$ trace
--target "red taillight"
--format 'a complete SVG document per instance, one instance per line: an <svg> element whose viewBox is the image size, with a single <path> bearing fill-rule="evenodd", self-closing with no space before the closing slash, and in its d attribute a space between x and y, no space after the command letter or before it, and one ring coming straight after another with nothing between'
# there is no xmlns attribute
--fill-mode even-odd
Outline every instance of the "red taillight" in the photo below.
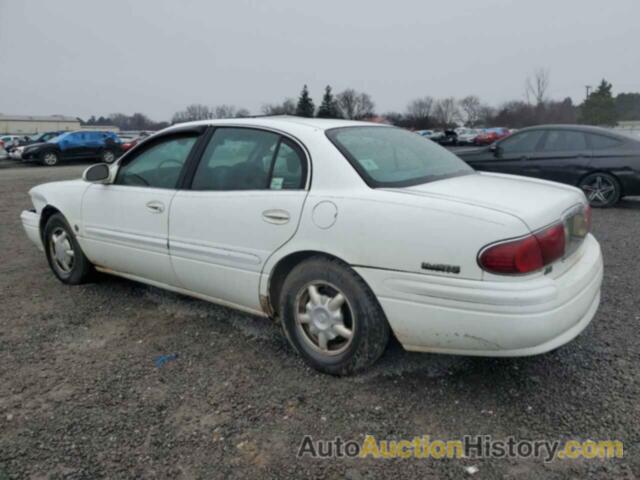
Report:
<svg viewBox="0 0 640 480"><path fill-rule="evenodd" d="M558 224L535 234L535 237L539 244L544 265L549 264L563 256L565 251L565 238L566 240L564 225L562 224Z"/></svg>
<svg viewBox="0 0 640 480"><path fill-rule="evenodd" d="M565 251L565 234L563 224L558 224L521 239L497 244L482 251L479 257L479 264L485 270L493 273L504 274L520 274L529 273L540 269L563 256Z"/></svg>
<svg viewBox="0 0 640 480"><path fill-rule="evenodd" d="M592 223L592 210L590 205L586 205L586 206L584 210L584 219L585 221L586 233L588 233L591 231Z"/></svg>

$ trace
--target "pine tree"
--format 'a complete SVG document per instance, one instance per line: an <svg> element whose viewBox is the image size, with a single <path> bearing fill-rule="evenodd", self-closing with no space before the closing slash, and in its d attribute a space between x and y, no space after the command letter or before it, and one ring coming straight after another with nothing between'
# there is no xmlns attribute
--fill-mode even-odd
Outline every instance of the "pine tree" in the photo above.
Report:
<svg viewBox="0 0 640 480"><path fill-rule="evenodd" d="M315 107L313 101L310 96L308 90L307 85L305 84L300 95L296 109L296 115L303 117L313 117L315 112Z"/></svg>
<svg viewBox="0 0 640 480"><path fill-rule="evenodd" d="M336 100L333 95L331 87L327 85L324 93L322 102L319 108L317 113L317 117L324 118L340 118L340 115Z"/></svg>
<svg viewBox="0 0 640 480"><path fill-rule="evenodd" d="M615 126L617 123L617 115L615 102L611 92L613 86L604 79L603 79L596 91L590 94L581 107L580 117L581 123L596 125Z"/></svg>

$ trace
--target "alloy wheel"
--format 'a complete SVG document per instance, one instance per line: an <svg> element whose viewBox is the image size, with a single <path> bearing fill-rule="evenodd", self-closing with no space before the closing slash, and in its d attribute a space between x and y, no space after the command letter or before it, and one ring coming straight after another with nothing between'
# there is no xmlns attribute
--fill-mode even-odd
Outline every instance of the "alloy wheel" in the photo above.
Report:
<svg viewBox="0 0 640 480"><path fill-rule="evenodd" d="M115 156L113 152L109 151L105 151L103 154L103 161L106 163L111 163L115 160Z"/></svg>
<svg viewBox="0 0 640 480"><path fill-rule="evenodd" d="M49 248L50 256L56 268L63 274L70 274L73 269L75 258L75 253L68 234L62 227L55 228L50 237Z"/></svg>
<svg viewBox="0 0 640 480"><path fill-rule="evenodd" d="M315 350L326 355L337 355L345 351L351 344L354 336L355 318L353 310L344 294L337 287L325 282L317 281L309 284L300 291L296 299L295 319L296 327L301 334L302 339Z"/></svg>
<svg viewBox="0 0 640 480"><path fill-rule="evenodd" d="M43 160L46 165L52 166L56 164L57 162L57 157L55 153L49 152L44 155Z"/></svg>
<svg viewBox="0 0 640 480"><path fill-rule="evenodd" d="M590 181L582 185L582 188L590 204L597 206L601 206L608 205L616 193L616 185L607 177L600 175L595 175Z"/></svg>

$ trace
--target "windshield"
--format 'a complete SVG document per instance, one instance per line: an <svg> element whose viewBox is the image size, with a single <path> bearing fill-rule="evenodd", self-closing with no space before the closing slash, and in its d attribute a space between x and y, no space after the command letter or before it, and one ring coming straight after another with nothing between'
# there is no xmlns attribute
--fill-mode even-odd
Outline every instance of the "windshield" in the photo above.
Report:
<svg viewBox="0 0 640 480"><path fill-rule="evenodd" d="M370 187L400 187L420 184L435 180L473 173L473 169L452 153L428 139L416 134L399 128L387 127L367 126L363 127L347 127L331 129L326 132L327 136L350 162Z"/></svg>

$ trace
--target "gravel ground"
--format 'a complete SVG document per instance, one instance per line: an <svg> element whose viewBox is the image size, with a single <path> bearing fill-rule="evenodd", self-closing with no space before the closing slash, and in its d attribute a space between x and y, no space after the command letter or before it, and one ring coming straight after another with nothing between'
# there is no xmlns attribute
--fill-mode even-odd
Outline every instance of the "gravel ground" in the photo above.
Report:
<svg viewBox="0 0 640 480"><path fill-rule="evenodd" d="M376 479L397 476L436 478L469 477L464 467L475 466L480 470L472 478L635 478L640 475L639 445L640 423L640 347L638 342L640 261L640 200L626 200L616 209L594 212L594 230L603 247L606 267L601 308L591 326L572 343L552 353L532 358L499 360L406 353L395 343L373 369L356 377L340 379L319 374L306 367L291 350L277 326L269 321L117 278L105 277L90 285L66 287L50 274L44 256L28 243L19 223L20 210L30 207L27 189L46 180L78 177L83 167L77 165L53 168L18 168L0 170L0 399L0 478L231 478L235 477ZM295 457L304 434L320 439L361 439L368 433L388 440L425 435L455 440L466 434L525 439L619 439L625 442L625 458L616 460L501 460L497 459L425 460L315 460ZM158 368L153 362L159 355L176 353L178 357Z"/></svg>

